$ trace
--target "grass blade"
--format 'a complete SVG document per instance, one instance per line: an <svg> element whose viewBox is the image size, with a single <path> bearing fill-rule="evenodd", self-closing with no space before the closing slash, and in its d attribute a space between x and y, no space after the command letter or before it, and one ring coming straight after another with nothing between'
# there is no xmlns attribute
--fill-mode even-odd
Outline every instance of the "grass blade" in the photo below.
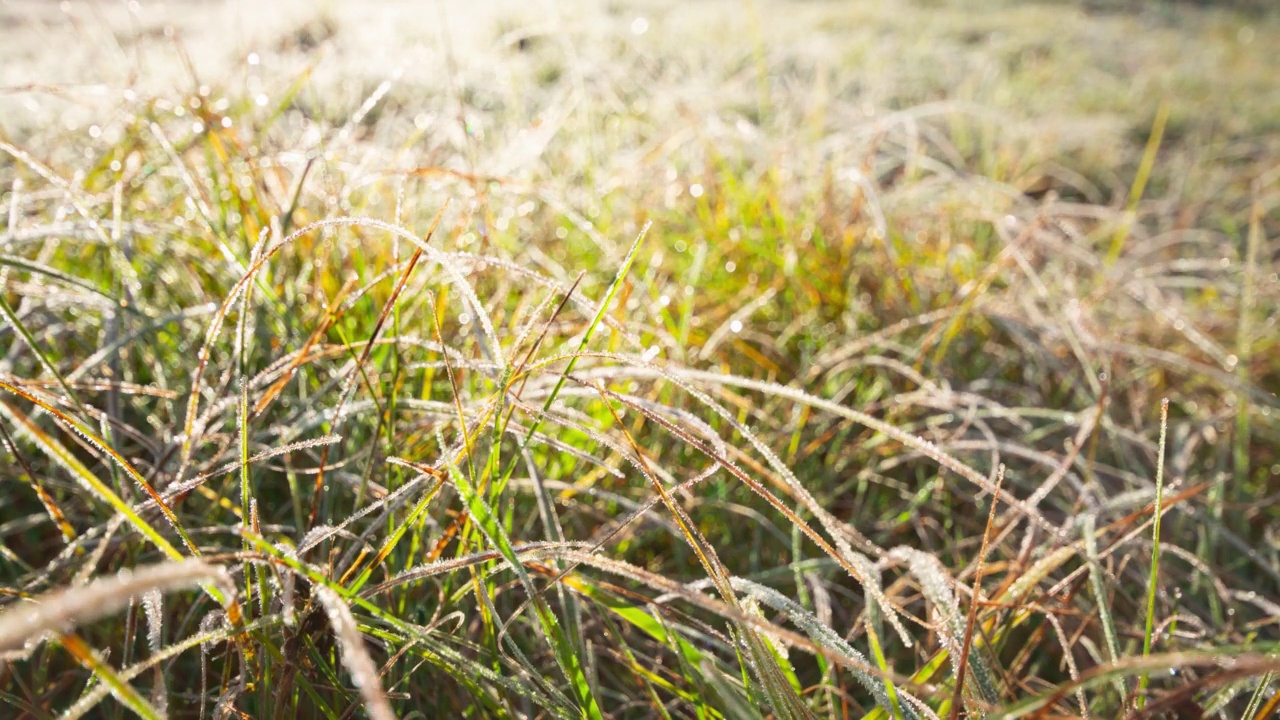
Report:
<svg viewBox="0 0 1280 720"><path fill-rule="evenodd" d="M1159 568L1164 470L1164 463L1168 418L1169 401L1166 397L1161 403L1160 430L1157 461L1155 506L1153 522L1153 546L1147 596L1142 654L1144 658L1150 655L1153 641L1153 631L1157 590L1159 586ZM1144 673L1139 675L1139 693L1137 697L1137 706L1140 710L1145 705L1145 694L1149 681L1149 676Z"/></svg>

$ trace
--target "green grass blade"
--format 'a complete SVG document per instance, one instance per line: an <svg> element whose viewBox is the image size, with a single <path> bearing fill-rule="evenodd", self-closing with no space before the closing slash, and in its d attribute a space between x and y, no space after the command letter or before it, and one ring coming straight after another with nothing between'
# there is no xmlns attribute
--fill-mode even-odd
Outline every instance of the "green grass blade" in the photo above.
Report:
<svg viewBox="0 0 1280 720"><path fill-rule="evenodd" d="M1153 523L1153 546L1148 586L1142 653L1143 658L1149 656L1152 649L1154 620L1156 608L1156 598L1159 580L1159 565L1161 534L1164 463L1168 418L1169 399L1162 399L1156 478L1156 490ZM1149 676L1144 673L1139 676L1139 693L1137 697L1137 708L1142 708L1145 703L1144 691L1148 688Z"/></svg>
<svg viewBox="0 0 1280 720"><path fill-rule="evenodd" d="M603 714L584 673L579 659L538 589L534 585L523 564L517 556L504 530L489 506L446 454L446 464L450 477L479 528L490 542L501 554L515 572L531 597L537 617L552 646L562 673L570 683L580 704L580 708L587 717L603 719Z"/></svg>

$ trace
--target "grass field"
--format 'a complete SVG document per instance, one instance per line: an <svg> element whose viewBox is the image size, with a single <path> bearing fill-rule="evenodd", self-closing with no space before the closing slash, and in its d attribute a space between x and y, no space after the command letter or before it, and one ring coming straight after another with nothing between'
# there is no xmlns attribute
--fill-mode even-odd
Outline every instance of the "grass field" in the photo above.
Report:
<svg viewBox="0 0 1280 720"><path fill-rule="evenodd" d="M868 1L352 2L0 2L0 697L2 718L391 718L1271 718L1280 714L1280 238L1280 18L1263 3Z"/></svg>

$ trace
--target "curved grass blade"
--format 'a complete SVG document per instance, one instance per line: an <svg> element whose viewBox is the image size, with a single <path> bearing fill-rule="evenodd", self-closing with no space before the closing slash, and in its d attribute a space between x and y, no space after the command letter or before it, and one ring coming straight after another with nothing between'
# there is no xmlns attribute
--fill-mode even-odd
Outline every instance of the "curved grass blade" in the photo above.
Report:
<svg viewBox="0 0 1280 720"><path fill-rule="evenodd" d="M91 671L102 683L123 704L143 720L163 720L166 716L115 671L98 653L89 646L77 635L70 633L61 636L60 641L62 647L82 665Z"/></svg>
<svg viewBox="0 0 1280 720"><path fill-rule="evenodd" d="M29 482L39 498L51 520L59 529L65 541L69 543L76 541L76 532L53 497L44 487L36 473L21 453L5 426L0 423L0 441L21 467L25 473Z"/></svg>
<svg viewBox="0 0 1280 720"><path fill-rule="evenodd" d="M89 429L43 400L7 382L0 380L0 389L19 396L40 407L50 414L63 425L65 429L79 436L99 451L107 455L137 483L158 506L185 543L192 555L199 556L200 552L172 510L150 483L122 456ZM159 535L157 531L133 512L123 500L85 468L77 463L83 472L78 474L91 488L110 503L115 509L123 514L164 552L174 559L182 559L182 554ZM0 402L0 406L14 419L22 423L28 432L36 426L6 403ZM71 456L65 450L59 455Z"/></svg>
<svg viewBox="0 0 1280 720"><path fill-rule="evenodd" d="M109 505L164 554L174 560L184 559L184 555L167 540L149 523L139 515L121 498L86 467L64 446L48 435L26 416L7 402L0 401L0 412L7 416L19 429L56 462L71 471L74 476L95 495ZM0 387L20 395L53 412L59 412L46 403L0 380Z"/></svg>
<svg viewBox="0 0 1280 720"><path fill-rule="evenodd" d="M69 633L76 625L113 614L128 606L134 598L152 590L167 592L200 585L220 585L225 589L231 587L231 579L224 568L197 560L185 561L155 565L99 579L85 586L73 586L42 595L33 601L6 608L0 615L0 652L12 652L46 632Z"/></svg>

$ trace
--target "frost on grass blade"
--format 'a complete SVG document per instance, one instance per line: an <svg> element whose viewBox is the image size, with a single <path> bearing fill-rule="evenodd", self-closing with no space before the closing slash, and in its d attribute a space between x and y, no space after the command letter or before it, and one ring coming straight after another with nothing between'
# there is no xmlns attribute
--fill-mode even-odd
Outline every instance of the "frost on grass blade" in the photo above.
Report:
<svg viewBox="0 0 1280 720"><path fill-rule="evenodd" d="M771 608L786 615L816 643L865 665L871 662L861 653L850 645L837 633L796 602L776 590L743 578L735 577L730 579L735 589ZM873 695L880 706L888 710L892 705L886 681L853 666L850 671L862 686ZM910 718L917 717L909 707L904 707L903 711ZM907 699L910 695L899 689L897 693L901 699ZM914 704L923 704L917 700Z"/></svg>
<svg viewBox="0 0 1280 720"><path fill-rule="evenodd" d="M350 674L362 697L371 720L392 720L396 717L381 686L376 666L367 651L353 615L344 601L333 590L318 584L313 591L326 613L341 648L341 661Z"/></svg>
<svg viewBox="0 0 1280 720"><path fill-rule="evenodd" d="M163 595L157 588L153 588L142 594L142 603L147 621L147 633L148 647L152 656L159 655L162 651L163 639ZM154 706L163 713L167 711L167 690L164 671L157 665L154 675L155 679L151 701Z"/></svg>
<svg viewBox="0 0 1280 720"><path fill-rule="evenodd" d="M33 601L10 607L0 614L0 654L21 651L24 646L50 632L61 633L69 632L77 625L110 615L128 606L133 598L142 596L151 591L168 592L206 584L217 585L229 598L235 589L225 569L197 560L188 560L151 566L95 581L84 587L66 588L43 595Z"/></svg>

